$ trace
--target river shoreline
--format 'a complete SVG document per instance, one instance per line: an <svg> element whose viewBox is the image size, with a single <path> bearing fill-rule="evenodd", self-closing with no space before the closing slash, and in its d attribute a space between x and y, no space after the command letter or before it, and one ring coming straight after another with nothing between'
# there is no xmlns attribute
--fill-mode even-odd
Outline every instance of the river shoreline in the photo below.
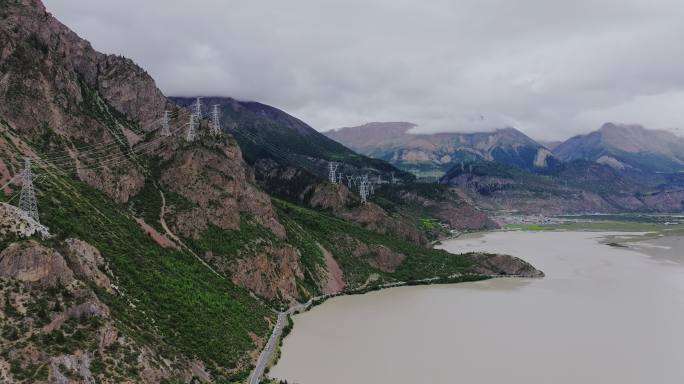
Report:
<svg viewBox="0 0 684 384"><path fill-rule="evenodd" d="M617 233L607 234L598 239L594 241L601 247L605 247L606 251L610 253L621 252L626 252L620 248L616 248L608 246L609 240L609 236L615 236L617 237L610 240L613 241L617 240L617 242L620 243L626 239L625 235L629 235L630 237L634 235L640 235L638 234L630 233L626 233ZM459 236L456 238L462 241L465 238L474 239L477 241L472 241L473 244L479 244L478 238L495 235L496 236L509 236L508 232L513 232L509 234L514 236L520 234L520 231L503 231L497 230L499 231L494 231L482 232L474 234L473 233L467 234L464 238L464 234ZM529 285L524 282L528 279L519 279L520 283L514 283L514 281L518 281L518 279L511 280L511 284L501 284L504 282L500 279L493 279L492 282L499 281L499 283L493 284L497 286L502 286L523 287ZM672 247L666 244L656 243L650 247L663 247L661 248L654 248L661 251L671 250ZM298 379L295 374L294 377L282 376L282 367L279 367L276 363L276 368L279 368L279 374L273 377L286 378L289 380L293 380ZM333 308L338 307L343 304L337 303L332 307L326 307L325 312L315 312L317 313L316 317L320 317L320 313L324 313L328 312ZM393 297L399 297L415 291L414 290L404 291L402 289L401 294L392 294L388 296ZM387 297L387 293L383 293L382 296L374 296L369 299L364 299L360 302L366 302L370 300L379 300L375 298L383 297ZM293 353L290 346L285 349L283 355L286 359L288 357L287 353ZM365 292L355 292L354 294L348 293L341 295L336 296L356 296L360 293L367 293ZM639 249L633 249L634 244L639 244L637 243L630 242L629 245L630 250L639 252L641 253ZM432 289L437 289L436 293L437 292L441 292L444 290L436 286L434 288L430 288L429 292L433 292ZM297 326L301 326L300 319L295 319L296 328L300 328ZM391 288L399 285L395 285L390 287L384 287L372 289L372 291L379 289L386 290L386 288ZM311 327L311 324L309 320L307 320L307 327ZM453 290L446 285L447 291L451 291ZM596 231L588 231L595 233L603 233L603 231L598 232ZM482 282L487 284L484 286L490 286L490 283ZM312 317L307 314L307 319L310 319ZM299 339L302 337L301 334L296 337ZM472 290L472 288L467 288L466 291ZM521 254L516 255L523 257L525 256ZM556 273L552 271L552 275L556 275ZM474 283L478 286L480 286L480 283ZM472 286L472 284L465 284L468 286ZM456 284L456 286L461 286L461 284ZM353 300L354 303L359 300ZM577 231L572 232L568 232L571 234ZM614 249L614 251L610 251L610 249ZM404 286L407 284L403 284L400 286ZM455 292L459 292L458 288ZM386 291L390 292L393 290L388 290ZM283 342L284 338L279 342ZM634 258L634 255L629 257ZM344 301L349 302L349 299ZM356 310L353 307L349 309L352 309ZM679 242L675 245L678 246ZM557 233L555 230L553 233ZM544 268L543 264L541 267ZM317 305L321 303L316 303Z"/></svg>
<svg viewBox="0 0 684 384"><path fill-rule="evenodd" d="M290 324L292 315L306 312L334 297L361 295L371 292L406 286L435 285L453 284L473 282L497 278L544 278L544 273L522 259L503 254L492 254L479 252L461 253L473 263L473 272L459 273L448 276L435 277L406 281L400 281L368 286L364 286L342 292L314 297L307 302L295 305L278 314L279 320L270 337L266 347L259 357L256 367L250 376L250 382L261 376L260 372L267 373L270 368L278 363L279 353L273 359L273 353L280 348L273 348L273 341L279 347L287 334L281 335L281 329L277 326L281 323L280 317L284 315Z"/></svg>

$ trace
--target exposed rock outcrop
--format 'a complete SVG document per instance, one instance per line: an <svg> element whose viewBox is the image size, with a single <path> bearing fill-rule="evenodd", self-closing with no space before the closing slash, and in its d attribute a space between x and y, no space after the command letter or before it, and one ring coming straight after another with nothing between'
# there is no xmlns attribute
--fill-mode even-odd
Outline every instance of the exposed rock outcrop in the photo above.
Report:
<svg viewBox="0 0 684 384"><path fill-rule="evenodd" d="M50 371L49 382L56 384L67 384L71 383L70 377L77 376L85 384L95 384L96 382L90 369L92 357L89 353L83 353L79 351L77 354L71 355L62 355L52 358L50 362Z"/></svg>
<svg viewBox="0 0 684 384"><path fill-rule="evenodd" d="M314 208L317 208L339 212L343 210L352 202L359 199L344 185L337 185L326 183L321 183L313 186L313 192L309 201L309 205Z"/></svg>
<svg viewBox="0 0 684 384"><path fill-rule="evenodd" d="M519 258L509 255L482 253L470 253L464 255L473 262L472 271L478 273L488 275L510 275L522 277L544 277L544 273L538 270L529 263Z"/></svg>
<svg viewBox="0 0 684 384"><path fill-rule="evenodd" d="M223 229L238 229L240 225L240 214L244 213L249 215L260 224L270 229L278 238L286 237L285 229L278 221L269 197L254 186L253 176L243 161L239 147L232 141L221 143L213 143L213 148L197 147L182 148L181 143L175 143L179 148L169 149L162 154L171 162L162 170L161 181L164 186L185 198L194 205L191 209L176 212L175 226L174 230L186 236L196 237L211 224Z"/></svg>
<svg viewBox="0 0 684 384"><path fill-rule="evenodd" d="M108 307L99 301L96 296L92 294L88 298L86 293L83 299L86 300L82 303L71 306L64 311L53 316L51 322L42 328L43 333L48 333L61 327L67 320L72 319L92 318L93 317L108 318L110 314L110 311Z"/></svg>
<svg viewBox="0 0 684 384"><path fill-rule="evenodd" d="M105 263L103 258L99 251L91 245L81 240L70 238L65 241L64 253L66 257L67 264L77 277L84 281L89 281L111 293L113 292L109 277L102 271Z"/></svg>
<svg viewBox="0 0 684 384"><path fill-rule="evenodd" d="M66 285L70 283L74 280L74 274L67 265L63 256L53 249L44 246L33 240L20 243L14 243L10 245L0 253L0 277L12 278L22 282L41 285L47 287L55 287L59 285Z"/></svg>
<svg viewBox="0 0 684 384"><path fill-rule="evenodd" d="M321 245L317 243L317 245L323 254L325 261L325 269L324 273L325 279L322 291L327 294L335 294L340 292L344 289L345 285L343 276L343 272L332 253Z"/></svg>
<svg viewBox="0 0 684 384"><path fill-rule="evenodd" d="M299 251L289 246L279 248L267 247L257 252L258 253L238 260L229 266L232 281L238 285L244 287L261 296L271 299L281 298L287 301L295 301L299 295L297 289L297 279L303 278L303 273L300 267L300 258Z"/></svg>

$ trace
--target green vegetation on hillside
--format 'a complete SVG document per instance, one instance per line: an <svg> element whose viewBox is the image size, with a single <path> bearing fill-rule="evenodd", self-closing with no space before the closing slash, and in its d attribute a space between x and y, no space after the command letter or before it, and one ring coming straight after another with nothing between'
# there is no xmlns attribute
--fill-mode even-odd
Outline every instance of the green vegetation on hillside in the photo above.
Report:
<svg viewBox="0 0 684 384"><path fill-rule="evenodd" d="M235 378L246 376L249 367L244 365L244 357L255 347L247 332L265 337L270 330L266 318L274 318L271 310L250 296L246 290L236 287L228 280L215 275L189 253L161 247L148 237L128 214L124 207L114 203L100 192L81 183L56 174L54 170L45 169L40 172L49 176L38 181L39 201L43 221L57 238L76 237L89 242L100 250L116 278L115 282L122 294L112 295L99 291L100 298L113 309L112 313L132 338L158 348L158 352L173 357L174 349L188 356L195 356L204 361L217 378L224 376L218 368L236 369Z"/></svg>
<svg viewBox="0 0 684 384"><path fill-rule="evenodd" d="M365 229L358 225L344 221L319 211L305 208L280 200L275 200L275 204L278 209L279 217L295 222L311 235L312 241L316 241L332 252L343 270L345 281L352 286L358 286L367 282L374 276L378 277L377 283L397 281L408 281L436 277L445 277L469 271L471 264L466 258L441 250L426 248L389 235L384 235ZM383 272L369 263L372 251L368 255L354 256L356 244L355 239L370 247L375 246L385 247L393 252L407 256L396 268L393 272ZM309 255L303 251L303 257L310 257L315 261L320 255ZM315 248L308 246L309 252Z"/></svg>

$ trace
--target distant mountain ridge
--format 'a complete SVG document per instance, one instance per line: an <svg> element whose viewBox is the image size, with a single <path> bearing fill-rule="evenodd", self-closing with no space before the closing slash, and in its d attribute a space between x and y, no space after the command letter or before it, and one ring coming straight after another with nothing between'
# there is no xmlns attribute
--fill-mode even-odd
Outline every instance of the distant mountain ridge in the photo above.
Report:
<svg viewBox="0 0 684 384"><path fill-rule="evenodd" d="M347 127L325 132L327 136L363 154L388 161L402 169L416 173L430 173L441 174L460 162L480 160L499 162L529 170L554 168L558 163L550 150L514 128L508 127L489 132L416 134L410 132L417 124L405 122L376 122L354 127Z"/></svg>
<svg viewBox="0 0 684 384"><path fill-rule="evenodd" d="M684 190L681 186L681 181L667 180L670 175L652 174L640 176L617 170L612 167L589 160L574 160L563 164L551 172L540 174L495 162L479 161L454 167L441 178L440 182L458 190L472 199L480 209L550 215L595 212L681 212L684 208Z"/></svg>
<svg viewBox="0 0 684 384"><path fill-rule="evenodd" d="M355 174L368 173L388 179L392 173L403 180L410 181L414 176L399 169L385 161L359 154L344 145L325 136L301 120L277 108L254 101L242 101L228 97L203 97L202 102L205 107L218 105L222 127L230 132L237 140L247 161L252 165L263 159L271 159L283 165L295 165L317 176L327 178L328 162L336 162L340 164L339 172L346 174ZM196 101L195 97L170 97L178 105L189 107Z"/></svg>
<svg viewBox="0 0 684 384"><path fill-rule="evenodd" d="M599 130L583 135L574 136L554 148L553 153L556 157L565 161L580 159L590 160L605 164L619 170L634 170L646 172L677 172L684 171L684 138L667 131L647 129L639 125L629 125L606 123Z"/></svg>

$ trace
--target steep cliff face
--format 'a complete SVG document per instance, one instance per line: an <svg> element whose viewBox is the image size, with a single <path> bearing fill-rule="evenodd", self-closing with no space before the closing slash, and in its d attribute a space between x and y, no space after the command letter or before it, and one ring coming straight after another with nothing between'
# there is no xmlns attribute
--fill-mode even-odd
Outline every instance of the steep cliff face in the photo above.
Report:
<svg viewBox="0 0 684 384"><path fill-rule="evenodd" d="M173 227L180 234L195 238L211 224L222 229L238 229L240 225L240 214L248 214L261 225L268 228L279 238L285 238L285 230L277 219L269 197L255 186L252 171L243 163L240 149L232 139L226 138L220 141L208 140L201 145L188 145L181 140L174 140L160 152L159 180L162 186L186 199L193 206L188 209L176 212Z"/></svg>
<svg viewBox="0 0 684 384"><path fill-rule="evenodd" d="M159 118L168 102L149 75L129 59L119 56L102 54L94 50L92 46L48 13L40 0L23 0L16 2L4 2L2 11L3 21L0 34L3 43L0 57L4 83L13 101L11 110L2 111L8 116L19 116L16 127L33 131L40 122L63 122L79 111L78 107L88 96L84 94L83 86L99 92L103 99L127 117L143 126ZM29 110L34 113L33 121L20 114ZM48 105L37 106L35 97L39 97ZM61 128L67 133L74 128L64 124ZM53 100L50 95L59 94L58 100Z"/></svg>
<svg viewBox="0 0 684 384"><path fill-rule="evenodd" d="M262 248L255 254L239 259L229 266L232 281L238 285L248 289L263 297L282 300L292 303L301 299L298 289L298 281L304 278L301 266L300 254L298 250L290 246L283 246L277 247L270 246Z"/></svg>
<svg viewBox="0 0 684 384"><path fill-rule="evenodd" d="M101 54L47 12L39 0L23 0L18 2L5 2L1 9L3 21L0 27L0 112L8 126L23 138L48 161L76 172L82 180L96 187L119 201L125 201L143 185L143 172L123 154L131 147L125 140L127 131L143 133L158 127L153 124L170 105L147 73L126 58ZM103 157L121 160L106 167L97 166ZM111 143L106 152L88 150L90 146Z"/></svg>

